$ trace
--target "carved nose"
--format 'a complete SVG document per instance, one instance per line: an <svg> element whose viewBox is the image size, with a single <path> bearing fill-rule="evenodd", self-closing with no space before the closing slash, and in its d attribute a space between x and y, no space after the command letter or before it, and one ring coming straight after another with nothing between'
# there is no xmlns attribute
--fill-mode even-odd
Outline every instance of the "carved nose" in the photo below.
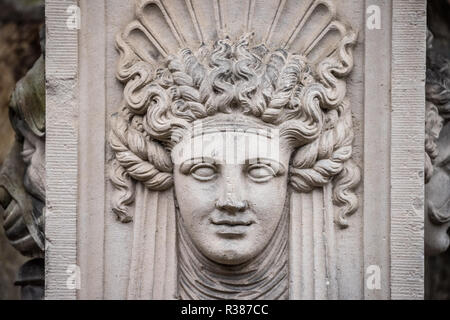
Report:
<svg viewBox="0 0 450 320"><path fill-rule="evenodd" d="M216 203L216 207L217 209L226 211L232 213L241 212L245 211L248 207L248 202L245 200L238 200L231 197L227 197L225 200L219 199Z"/></svg>

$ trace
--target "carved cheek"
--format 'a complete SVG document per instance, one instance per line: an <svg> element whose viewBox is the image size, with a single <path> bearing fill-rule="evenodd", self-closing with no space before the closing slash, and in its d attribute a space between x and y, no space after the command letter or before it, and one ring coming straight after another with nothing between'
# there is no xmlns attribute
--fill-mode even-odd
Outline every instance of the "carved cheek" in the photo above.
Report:
<svg viewBox="0 0 450 320"><path fill-rule="evenodd" d="M178 173L177 168L175 168L174 178L175 180L175 190L180 209L182 214L198 218L206 215L214 209L214 199L217 192L217 188L215 184L210 182L201 182L196 180L190 176Z"/></svg>
<svg viewBox="0 0 450 320"><path fill-rule="evenodd" d="M256 214L257 218L262 221L272 221L273 223L277 222L282 213L286 197L287 183L287 175L276 177L268 181L260 184L252 182L251 183L252 192L248 192L248 200L252 209Z"/></svg>
<svg viewBox="0 0 450 320"><path fill-rule="evenodd" d="M433 175L431 179L427 185L426 183L426 189L427 197L428 201L432 202L436 208L440 208L446 203L450 196L450 175L446 171L441 168L435 168Z"/></svg>

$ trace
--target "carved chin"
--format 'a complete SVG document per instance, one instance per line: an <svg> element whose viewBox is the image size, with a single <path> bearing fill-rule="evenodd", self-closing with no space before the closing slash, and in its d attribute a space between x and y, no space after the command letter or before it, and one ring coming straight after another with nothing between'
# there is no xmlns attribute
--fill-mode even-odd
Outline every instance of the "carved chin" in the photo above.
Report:
<svg viewBox="0 0 450 320"><path fill-rule="evenodd" d="M249 255L243 254L234 250L226 250L218 255L217 255L211 258L216 262L216 263L228 265L238 265L244 263L249 260L250 260L252 256L247 256Z"/></svg>
<svg viewBox="0 0 450 320"><path fill-rule="evenodd" d="M427 255L432 256L437 255L445 251L449 248L450 244L450 221L444 220L440 222L438 221L432 221L444 217L444 216L436 213L433 204L429 201L427 205L425 225L426 232L425 233L425 251ZM434 218L430 219L432 215Z"/></svg>
<svg viewBox="0 0 450 320"><path fill-rule="evenodd" d="M425 243L426 245L425 250L427 254L427 255L434 256L446 251L449 247L450 243L450 239L445 228L442 228L442 230L437 230L432 232L433 234L427 236L427 240Z"/></svg>
<svg viewBox="0 0 450 320"><path fill-rule="evenodd" d="M236 265L244 263L250 260L259 254L265 246L263 245L253 243L247 235L245 238L228 239L224 239L219 236L216 236L207 241L202 241L196 244L197 248L202 252L204 256L217 263L227 265Z"/></svg>

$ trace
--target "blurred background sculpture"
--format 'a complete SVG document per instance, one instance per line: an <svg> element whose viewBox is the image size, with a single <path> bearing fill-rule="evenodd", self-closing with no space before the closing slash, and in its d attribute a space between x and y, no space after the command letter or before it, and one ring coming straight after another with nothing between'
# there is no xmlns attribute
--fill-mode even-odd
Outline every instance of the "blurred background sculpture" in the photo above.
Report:
<svg viewBox="0 0 450 320"><path fill-rule="evenodd" d="M448 249L450 244L450 111L450 30L449 15L450 5L448 1L429 1L428 6L428 27L427 48L426 113L426 139L425 143L426 155L425 179L426 205L425 228L426 276L426 299L450 299L450 253Z"/></svg>
<svg viewBox="0 0 450 320"><path fill-rule="evenodd" d="M8 108L1 109L8 111L10 123L15 133L8 156L4 159L0 171L0 219L6 239L0 239L4 248L0 254L0 274L7 271L8 267L14 266L14 275L0 279L0 288L4 288L0 294L0 298L9 299L18 298L11 286L13 282L21 288L21 299L39 299L43 298L44 282L44 216L45 194L45 71L43 47L45 31L42 25L44 20L43 1L1 1L1 31L4 37L2 45L7 49L1 54L9 52L0 62L6 64L1 76L5 77L12 66L16 66L16 71L25 68L20 77L32 66L23 78L16 85L14 91L8 95ZM16 257L11 253L7 256L9 244L24 256L32 258L24 264L25 258ZM2 135L2 153L7 147L9 134ZM16 55L21 60L16 64L6 62ZM2 90L5 83L9 78L2 78ZM20 268L15 261L23 263ZM9 127L3 124L2 131ZM24 34L29 38L20 39ZM2 122L6 118L3 112ZM38 36L41 29L41 38Z"/></svg>

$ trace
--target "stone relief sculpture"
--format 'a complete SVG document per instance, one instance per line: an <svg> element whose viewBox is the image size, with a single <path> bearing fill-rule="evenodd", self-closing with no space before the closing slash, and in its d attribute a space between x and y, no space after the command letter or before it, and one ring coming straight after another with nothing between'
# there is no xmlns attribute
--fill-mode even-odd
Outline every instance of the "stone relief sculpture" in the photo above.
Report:
<svg viewBox="0 0 450 320"><path fill-rule="evenodd" d="M120 221L135 223L128 298L211 299L261 299L338 298L334 243L335 232L344 232L347 217L356 211L358 200L353 191L360 181L360 170L352 160L353 131L351 106L346 98L346 78L353 68L352 49L356 41L356 33L336 16L335 1L144 1L136 1L136 18L115 39L120 55L116 77L124 84L123 105L114 117L109 142L115 156L111 163L110 179L115 189L112 209ZM307 228L309 220L314 228Z"/></svg>
<svg viewBox="0 0 450 320"><path fill-rule="evenodd" d="M40 299L44 297L44 249L45 244L44 227L45 194L45 70L44 55L41 55L32 68L18 83L12 95L10 105L10 117L11 123L16 133L16 141L0 171L0 204L5 232L12 246L26 256L33 258L22 266L18 273L16 284L22 287L22 299Z"/></svg>
<svg viewBox="0 0 450 320"><path fill-rule="evenodd" d="M425 173L427 206L426 225L426 251L428 255L435 255L443 252L447 250L450 244L449 232L450 224L450 201L449 194L450 186L449 182L450 177L448 168L450 152L450 145L449 141L450 133L449 119L450 113L450 97L449 93L450 69L449 70L450 63L448 59L437 52L433 51L432 44L433 38L431 32L428 32L428 43L427 79L426 90L426 139L425 143L426 155L426 164Z"/></svg>

